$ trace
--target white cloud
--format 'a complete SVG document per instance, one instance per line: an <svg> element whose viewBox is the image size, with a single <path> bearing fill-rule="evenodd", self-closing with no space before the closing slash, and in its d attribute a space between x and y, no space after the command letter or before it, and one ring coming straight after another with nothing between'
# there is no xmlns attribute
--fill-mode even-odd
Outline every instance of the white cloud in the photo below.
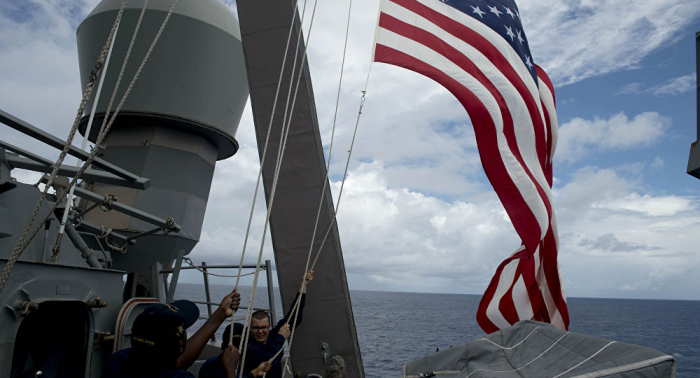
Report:
<svg viewBox="0 0 700 378"><path fill-rule="evenodd" d="M697 82L697 77L695 73L671 79L652 87L647 88L643 83L631 83L623 87L618 93L621 94L634 94L649 93L658 97L673 96L696 90Z"/></svg>
<svg viewBox="0 0 700 378"><path fill-rule="evenodd" d="M630 119L623 113L618 113L607 120L598 118L591 120L576 118L560 127L555 160L562 162L572 162L580 160L591 153L618 150L626 150L638 147L648 146L658 142L664 136L665 132L671 125L671 119L654 112L644 112Z"/></svg>
<svg viewBox="0 0 700 378"><path fill-rule="evenodd" d="M656 156L651 165L652 168L662 168L665 166L665 162L664 161L661 157L657 156Z"/></svg>
<svg viewBox="0 0 700 378"><path fill-rule="evenodd" d="M695 203L692 199L685 197L670 196L658 197L656 198L647 194L641 195L637 193L631 193L622 198L617 198L613 201L609 200L599 202L593 205L595 207L605 208L613 210L627 210L640 213L646 215L655 217L676 215L680 212L691 210L696 208Z"/></svg>
<svg viewBox="0 0 700 378"><path fill-rule="evenodd" d="M695 0L664 1L650 0L636 0L633 5L627 0L575 0L571 1L553 0L519 1L520 12L535 61L545 69L557 85L570 84L587 78L636 67L650 53L677 42L680 37L679 31L696 21L700 11Z"/></svg>
<svg viewBox="0 0 700 378"><path fill-rule="evenodd" d="M696 271L700 268L700 254L692 247L695 231L700 224L700 217L696 214L700 203L696 197L656 194L645 191L637 182L629 180L614 170L588 167L574 173L569 183L556 191L555 203L559 223L560 239L560 261L564 277L567 277L567 292L580 296L599 296L602 292L611 297L643 297L694 298L692 294L686 294L679 288L688 282L688 277L674 273Z"/></svg>
<svg viewBox="0 0 700 378"><path fill-rule="evenodd" d="M386 172L381 163L361 164L347 179L338 217L347 271L354 274L382 272L381 276L402 284L404 290L426 291L422 281L434 280L451 281L450 286L469 292L478 292L484 288L501 259L517 248L519 241L502 207L493 194L488 200L477 202L456 201L448 202L404 188L394 189L387 187ZM337 199L338 182L333 184ZM420 282L410 279L416 276L421 276Z"/></svg>

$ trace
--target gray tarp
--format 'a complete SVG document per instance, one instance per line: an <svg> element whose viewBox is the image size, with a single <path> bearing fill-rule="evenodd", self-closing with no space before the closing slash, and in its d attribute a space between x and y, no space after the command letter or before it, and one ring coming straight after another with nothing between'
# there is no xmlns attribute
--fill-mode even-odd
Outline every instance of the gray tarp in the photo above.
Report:
<svg viewBox="0 0 700 378"><path fill-rule="evenodd" d="M552 378L577 377L609 377L630 378L653 377L676 377L676 363L674 358L661 352L648 348L560 330L549 324L532 321L522 321L507 329L496 332L479 339L416 360L403 367L403 378L433 377L507 378L524 377Z"/></svg>

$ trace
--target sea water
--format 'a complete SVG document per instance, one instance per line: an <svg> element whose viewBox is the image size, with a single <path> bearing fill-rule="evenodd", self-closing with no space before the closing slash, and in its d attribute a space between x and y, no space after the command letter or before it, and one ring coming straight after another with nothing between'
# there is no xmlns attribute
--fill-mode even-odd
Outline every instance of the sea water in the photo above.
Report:
<svg viewBox="0 0 700 378"><path fill-rule="evenodd" d="M446 348L484 336L475 319L480 296L470 295L382 292L376 291L351 291L351 299L366 378L400 377L403 365L413 360ZM679 301L611 299L569 298L570 331L653 348L676 357L678 377L700 377L700 301ZM179 283L176 292L176 298L205 301L204 285ZM211 285L212 302L218 302L231 290L228 286ZM268 308L267 288L260 287L256 292L255 307ZM242 287L242 305L246 304L251 292L250 288ZM275 294L277 320L283 316L279 296ZM201 316L207 316L206 306L200 305ZM205 320L200 320L190 331L198 329ZM223 325L216 336L220 341L223 330Z"/></svg>

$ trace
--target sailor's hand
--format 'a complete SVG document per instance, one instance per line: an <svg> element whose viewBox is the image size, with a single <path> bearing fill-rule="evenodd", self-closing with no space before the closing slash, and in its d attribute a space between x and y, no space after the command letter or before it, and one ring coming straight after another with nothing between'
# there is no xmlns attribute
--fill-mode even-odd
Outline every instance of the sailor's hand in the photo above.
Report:
<svg viewBox="0 0 700 378"><path fill-rule="evenodd" d="M284 324L280 329L278 333L284 337L286 339L288 339L291 333L289 324Z"/></svg>
<svg viewBox="0 0 700 378"><path fill-rule="evenodd" d="M240 353L236 347L230 342L227 347L224 351L222 355L222 362L227 372L231 372L235 373L235 372L240 360Z"/></svg>
<svg viewBox="0 0 700 378"><path fill-rule="evenodd" d="M234 312L238 310L240 303L240 294L238 293L237 288L229 294L222 299L219 309L225 311L226 317L231 316Z"/></svg>
<svg viewBox="0 0 700 378"><path fill-rule="evenodd" d="M307 286L313 281L313 276L314 272L313 270L309 270L306 274L305 279Z"/></svg>
<svg viewBox="0 0 700 378"><path fill-rule="evenodd" d="M251 371L251 374L255 377L260 377L264 376L265 372L269 371L271 367L271 362L267 361L262 363L257 367Z"/></svg>

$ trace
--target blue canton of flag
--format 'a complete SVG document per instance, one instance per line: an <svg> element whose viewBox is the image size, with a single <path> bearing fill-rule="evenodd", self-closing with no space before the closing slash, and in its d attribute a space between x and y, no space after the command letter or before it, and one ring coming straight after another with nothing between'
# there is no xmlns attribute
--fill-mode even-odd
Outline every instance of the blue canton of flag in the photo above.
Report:
<svg viewBox="0 0 700 378"><path fill-rule="evenodd" d="M440 1L472 17L486 25L505 39L518 54L527 67L536 83L537 83L537 74L525 33L523 29L519 12L517 6L513 0L441 0Z"/></svg>

